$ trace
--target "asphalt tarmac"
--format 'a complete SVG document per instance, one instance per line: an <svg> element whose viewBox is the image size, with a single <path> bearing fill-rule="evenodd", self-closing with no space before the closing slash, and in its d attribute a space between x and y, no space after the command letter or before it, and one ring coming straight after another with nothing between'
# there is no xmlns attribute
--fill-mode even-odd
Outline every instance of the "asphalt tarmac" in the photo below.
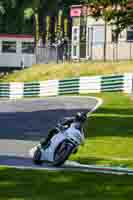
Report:
<svg viewBox="0 0 133 200"><path fill-rule="evenodd" d="M40 139L47 136L49 129L54 127L57 123L65 117L70 117L74 115L78 112L88 111L92 111L102 103L99 100L99 99L92 97L60 96L58 97L49 97L42 99L34 99L12 100L4 100L0 101L0 165L16 166L23 167L35 167L29 157L29 151L33 146L37 144Z"/></svg>

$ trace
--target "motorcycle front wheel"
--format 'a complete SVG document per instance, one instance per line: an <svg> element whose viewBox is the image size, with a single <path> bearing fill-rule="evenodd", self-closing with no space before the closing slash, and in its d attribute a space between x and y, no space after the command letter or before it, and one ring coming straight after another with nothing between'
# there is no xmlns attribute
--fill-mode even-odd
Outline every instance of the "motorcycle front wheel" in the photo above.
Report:
<svg viewBox="0 0 133 200"><path fill-rule="evenodd" d="M64 141L58 145L55 151L54 156L54 161L53 165L55 166L59 166L61 165L66 161L73 151L75 147L72 143L69 143L68 141Z"/></svg>
<svg viewBox="0 0 133 200"><path fill-rule="evenodd" d="M32 162L38 165L44 164L43 163L43 161L41 159L41 150L38 146L34 153L33 158L32 160L34 161Z"/></svg>

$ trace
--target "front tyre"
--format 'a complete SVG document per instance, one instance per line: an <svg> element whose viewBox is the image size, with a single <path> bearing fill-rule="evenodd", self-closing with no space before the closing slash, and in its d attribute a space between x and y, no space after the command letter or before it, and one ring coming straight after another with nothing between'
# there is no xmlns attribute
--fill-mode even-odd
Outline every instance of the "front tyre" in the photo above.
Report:
<svg viewBox="0 0 133 200"><path fill-rule="evenodd" d="M73 144L66 141L63 141L63 142L59 144L55 151L54 156L54 161L53 165L55 166L59 166L61 165L66 161L73 151L75 147Z"/></svg>
<svg viewBox="0 0 133 200"><path fill-rule="evenodd" d="M34 153L33 158L33 163L34 163L38 165L44 164L43 163L43 161L41 159L41 153L42 155L41 150L38 146Z"/></svg>

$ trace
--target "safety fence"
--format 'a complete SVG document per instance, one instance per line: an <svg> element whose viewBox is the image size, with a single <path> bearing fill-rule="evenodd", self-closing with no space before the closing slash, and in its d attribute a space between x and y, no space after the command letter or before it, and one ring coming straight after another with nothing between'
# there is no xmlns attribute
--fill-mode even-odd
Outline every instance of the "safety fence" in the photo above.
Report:
<svg viewBox="0 0 133 200"><path fill-rule="evenodd" d="M71 52L67 54L70 56L71 56L72 60L76 60L80 61L84 60L99 61L112 61L129 60L133 60L133 43L132 41L128 41L110 42L107 41L106 43L103 41L88 41L84 42L74 42L70 43L68 47L68 51ZM70 58L67 60L71 60ZM98 36L99 38L99 35ZM104 38L103 39L104 41Z"/></svg>
<svg viewBox="0 0 133 200"><path fill-rule="evenodd" d="M127 74L114 74L106 76L85 76L77 78L68 79L60 80L50 80L42 81L18 83L19 82L1 83L0 86L0 98L6 98L15 99L27 97L33 97L54 96L58 95L75 94L86 94L90 93L111 92L119 92L132 93L133 83L133 74L129 73L125 73Z"/></svg>

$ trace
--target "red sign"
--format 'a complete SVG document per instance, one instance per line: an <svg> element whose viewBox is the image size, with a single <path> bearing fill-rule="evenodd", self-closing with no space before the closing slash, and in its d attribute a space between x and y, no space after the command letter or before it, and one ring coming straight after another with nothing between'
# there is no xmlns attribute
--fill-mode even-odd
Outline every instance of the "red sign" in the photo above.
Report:
<svg viewBox="0 0 133 200"><path fill-rule="evenodd" d="M77 17L81 16L81 8L71 8L70 11L70 16L73 17Z"/></svg>

